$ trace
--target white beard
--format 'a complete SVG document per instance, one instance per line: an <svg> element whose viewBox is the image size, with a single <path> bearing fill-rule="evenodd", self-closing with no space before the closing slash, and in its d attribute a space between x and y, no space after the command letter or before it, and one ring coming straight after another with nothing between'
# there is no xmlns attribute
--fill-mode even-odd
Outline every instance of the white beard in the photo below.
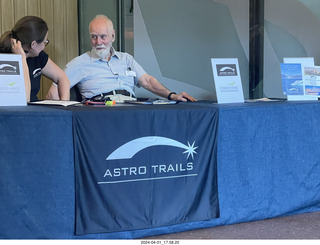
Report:
<svg viewBox="0 0 320 245"><path fill-rule="evenodd" d="M93 53L102 59L106 59L109 56L110 52L110 48L112 47L107 47L104 45L100 46L97 46L92 48ZM98 48L103 48L101 49L96 49Z"/></svg>

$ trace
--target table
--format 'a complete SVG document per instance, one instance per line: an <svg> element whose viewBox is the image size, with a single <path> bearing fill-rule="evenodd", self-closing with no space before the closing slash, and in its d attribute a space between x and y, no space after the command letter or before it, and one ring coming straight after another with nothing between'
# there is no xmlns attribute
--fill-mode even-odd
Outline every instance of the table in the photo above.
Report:
<svg viewBox="0 0 320 245"><path fill-rule="evenodd" d="M184 223L196 220L207 220L218 217L219 213L217 190L216 163L217 110L200 106L196 107L181 104L169 106L133 106L108 108L104 107L54 107L32 106L17 108L5 108L0 111L2 118L2 128L8 132L1 142L1 146L7 145L16 149L16 155L29 165L28 179L33 181L39 179L44 180L39 186L35 181L36 189L28 180L15 178L26 173L22 167L7 180L6 172L0 173L3 180L3 190L7 188L5 181L13 181L10 192L15 195L16 186L25 186L25 196L37 195L37 192L50 194L50 198L42 194L36 199L31 199L22 207L20 197L16 196L10 199L3 195L3 199L7 199L2 211L4 214L9 208L12 213L9 217L10 227L1 227L3 237L18 238L76 238L87 237L81 235L105 232L107 237L121 236L114 231L124 232L125 236L130 235L132 230ZM103 183L97 187L97 182L109 180L106 171L127 161L113 160L106 169L106 155L124 143L133 139L144 140L149 138L160 140L160 144L151 145L137 152L138 157L132 159L129 163L131 175L132 168L138 164L143 169L139 176L129 176L124 183ZM26 142L15 144L20 141L17 134L11 134L12 121L16 121L15 128L22 121L27 123L23 131L23 138L33 137L34 141L28 146L34 150L30 153L22 151ZM18 162L4 149L5 160L0 163L10 171ZM14 213L15 208L29 214L28 219ZM93 199L101 191L105 200ZM34 220L39 228L30 227L30 219ZM67 202L61 203L56 199L60 194ZM76 177L74 183L73 162L74 152ZM48 162L44 164L37 156L47 158ZM91 174L93 168L98 170L97 176ZM58 147L64 147L60 154L56 153ZM55 175L60 176L59 183L55 183ZM61 213L50 213L56 209ZM67 220L60 218L66 214ZM59 161L67 158L69 162ZM116 182L124 179L114 178ZM69 168L66 172L62 167ZM69 185L63 190L65 184ZM35 209L30 214L30 209ZM61 181L62 178L69 181Z"/></svg>
<svg viewBox="0 0 320 245"><path fill-rule="evenodd" d="M231 104L221 105L209 103L181 103L181 110L197 110L201 107L209 111L214 110L219 112L219 118L217 148L217 170L220 217L215 219L127 231L76 236L74 228L74 198L73 165L73 148L69 148L68 153L55 156L57 158L66 158L67 164L60 164L56 167L51 166L54 160L44 163L41 170L36 170L28 168L17 168L8 175L9 169L1 167L0 178L0 193L3 204L0 209L0 217L5 217L9 222L0 224L0 238L75 238L100 239L135 238L182 231L257 220L320 210L320 179L320 153L318 149L320 138L319 124L320 120L320 104L316 102L260 102L258 103ZM51 186L50 180L54 179L58 176L66 182L56 183L59 193L55 189L43 191L39 185L34 193L41 193L36 197L28 194L27 203L16 203L17 197L8 191L2 192L9 186L19 186L10 189L18 191L21 185L31 182L20 177L24 174L33 180L39 180L48 164L56 173L45 172L47 183L39 182L43 185ZM52 116L62 114L56 125L50 125L57 131L64 124L68 124L68 133L61 136L60 140L68 139L63 148L67 149L71 142L71 117L76 112L46 108L42 108L33 113L47 115L41 120L52 121ZM1 139L1 149L5 146L3 142L3 132L8 132L7 127L12 128L8 122L4 127L0 119ZM43 214L36 223L31 218L30 211L39 208L38 212ZM111 108L115 111L126 111L128 108ZM0 108L0 117L9 115ZM29 186L18 193L31 192ZM18 214L19 220L13 218L11 214ZM55 149L60 149L60 144L53 144ZM17 141L13 140L10 144L16 147ZM16 113L26 109L12 109ZM1 158L0 162L1 166L7 162ZM54 195L60 196L59 202L55 200ZM149 113L159 113L148 108ZM140 108L138 113L143 114L144 109ZM132 117L138 111L132 110ZM56 137L49 136L49 141ZM25 154L33 155L28 150ZM41 125L35 125L41 129ZM52 204L48 208L47 203Z"/></svg>
<svg viewBox="0 0 320 245"><path fill-rule="evenodd" d="M256 220L319 210L320 204L319 180L320 168L320 153L318 149L320 142L320 102L266 102L268 103L242 104L227 106L218 106L220 112L219 116L218 173L219 194L221 209L221 221L226 224Z"/></svg>
<svg viewBox="0 0 320 245"><path fill-rule="evenodd" d="M231 104L219 104L203 103L203 105L219 109L218 150L218 185L220 212L220 218L202 222L198 222L177 226L166 227L143 232L143 235L152 236L157 234L172 233L187 230L211 227L246 222L302 213L320 211L320 153L318 149L320 142L320 102L289 102L281 101L279 102L266 102Z"/></svg>
<svg viewBox="0 0 320 245"><path fill-rule="evenodd" d="M0 198L1 202L0 209L0 238L39 238L66 237L73 233L74 227L74 180L74 168L72 126L72 112L43 107L27 106L25 107L0 107Z"/></svg>

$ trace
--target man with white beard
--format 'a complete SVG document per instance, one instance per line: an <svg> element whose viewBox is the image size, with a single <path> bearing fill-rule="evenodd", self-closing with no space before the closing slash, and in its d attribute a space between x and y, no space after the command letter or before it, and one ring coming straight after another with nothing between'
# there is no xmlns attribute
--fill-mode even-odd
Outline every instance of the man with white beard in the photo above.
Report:
<svg viewBox="0 0 320 245"><path fill-rule="evenodd" d="M182 101L197 101L191 96L184 92L177 94L164 87L156 78L146 73L130 54L115 51L111 44L115 41L115 32L112 21L107 17L103 15L98 15L89 23L89 30L92 48L91 50L75 58L66 65L65 72L69 78L71 87L77 85L83 99L91 99L97 97L108 97L112 100L119 102L126 100L135 99L134 86L140 86L157 95L171 100ZM47 99L59 99L56 86L52 85L47 94Z"/></svg>

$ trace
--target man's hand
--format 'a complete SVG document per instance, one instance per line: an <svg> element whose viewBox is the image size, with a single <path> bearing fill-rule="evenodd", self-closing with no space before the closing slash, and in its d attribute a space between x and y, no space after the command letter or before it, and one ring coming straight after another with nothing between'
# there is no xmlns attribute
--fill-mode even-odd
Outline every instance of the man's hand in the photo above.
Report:
<svg viewBox="0 0 320 245"><path fill-rule="evenodd" d="M173 94L170 96L171 100L180 101L185 101L183 102L189 101L193 102L197 101L196 99L191 96L187 93L186 92L182 92L178 94Z"/></svg>

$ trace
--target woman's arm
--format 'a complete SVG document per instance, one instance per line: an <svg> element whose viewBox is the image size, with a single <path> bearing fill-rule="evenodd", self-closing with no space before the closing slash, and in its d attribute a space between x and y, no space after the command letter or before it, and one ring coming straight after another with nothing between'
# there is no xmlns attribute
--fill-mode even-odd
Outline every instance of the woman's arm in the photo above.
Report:
<svg viewBox="0 0 320 245"><path fill-rule="evenodd" d="M58 89L59 97L60 100L70 100L70 82L67 76L64 71L60 68L49 58L47 63L45 67L42 70L42 74L51 80L58 85Z"/></svg>

